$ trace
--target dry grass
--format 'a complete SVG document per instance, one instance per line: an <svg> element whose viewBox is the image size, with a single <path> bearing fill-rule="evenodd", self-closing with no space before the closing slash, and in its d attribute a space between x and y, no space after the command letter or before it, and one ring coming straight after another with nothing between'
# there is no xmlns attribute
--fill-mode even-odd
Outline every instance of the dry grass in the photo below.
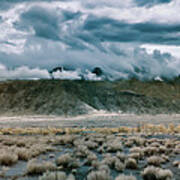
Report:
<svg viewBox="0 0 180 180"><path fill-rule="evenodd" d="M78 134L82 133L83 132L91 131L102 134L112 134L123 133L128 134L139 133L143 133L148 134L148 133L152 134L156 133L171 134L176 134L180 133L180 125L176 126L173 125L175 124L169 124L167 127L161 124L160 125L148 124L149 123L145 124L145 123L137 127L126 127L124 126L116 128L92 128L88 129L80 128L53 128L47 127L49 128L1 128L0 131L0 135L25 135L51 135L62 134L64 133L69 135ZM144 139L139 137L135 137L134 140L137 145L141 145L144 143ZM67 137L66 135L67 140L69 137L72 141L72 136ZM21 146L25 145L20 142L19 142Z"/></svg>
<svg viewBox="0 0 180 180"><path fill-rule="evenodd" d="M163 159L159 156L152 156L148 158L147 161L149 165L160 166L162 162L163 163L164 162Z"/></svg>
<svg viewBox="0 0 180 180"><path fill-rule="evenodd" d="M52 179L56 178L57 174L54 170L63 170L67 173L79 173L79 167L84 166L89 166L88 174L86 174L90 180L94 178L100 179L107 178L111 179L110 175L112 171L121 172L129 171L135 169L139 171L138 167L142 167L139 160L144 160L142 165L154 165L143 170L142 177L146 180L151 176L159 180L168 180L172 179L172 174L169 170L165 170L158 168L164 163L171 162L171 158L175 158L178 154L180 147L180 141L176 138L164 138L166 139L151 138L152 133L149 135L141 133L128 134L128 135L119 133L115 134L110 134L110 132L115 133L117 129L114 130L105 128L105 134L98 133L90 134L76 134L71 133L63 135L55 135L52 133L47 136L37 135L20 136L16 135L15 136L9 135L0 135L0 165L6 165L10 166L14 164L19 160L29 161L27 165L27 170L26 172L27 176L43 174L39 179ZM41 157L45 160L48 157L55 161L56 165L50 162L42 162ZM62 151L62 155L57 158L55 151L60 152L64 147L69 149ZM180 162L173 163L175 169L179 168ZM121 176L117 177L122 179L129 180L130 177L125 177ZM102 153L102 160L96 153ZM69 178L75 178L72 176L68 176L65 174L66 179ZM30 160L35 157L40 160ZM52 171L54 172L44 173L47 171ZM55 128L52 132L57 132ZM175 128L171 126L171 130ZM125 170L125 168L129 169L131 170ZM54 154L50 153L54 151ZM161 173L157 173L158 170ZM49 128L48 131L52 129ZM43 156L38 157L39 155Z"/></svg>
<svg viewBox="0 0 180 180"><path fill-rule="evenodd" d="M87 180L112 180L112 178L106 171L102 170L100 171L92 171L89 175L88 173Z"/></svg>
<svg viewBox="0 0 180 180"><path fill-rule="evenodd" d="M177 160L173 162L173 166L179 167L178 166L180 165L180 159L179 161Z"/></svg>
<svg viewBox="0 0 180 180"><path fill-rule="evenodd" d="M125 162L126 158L127 160L127 155L121 152L117 152L116 155L116 157L120 159L121 162Z"/></svg>
<svg viewBox="0 0 180 180"><path fill-rule="evenodd" d="M123 175L119 175L118 178L117 176L115 180L136 180L136 177L135 177L131 175L130 176L122 174Z"/></svg>
<svg viewBox="0 0 180 180"><path fill-rule="evenodd" d="M65 172L58 171L60 172L47 172L42 175L44 176L39 177L39 180L75 180L75 178L71 173L68 177Z"/></svg>
<svg viewBox="0 0 180 180"><path fill-rule="evenodd" d="M125 163L126 168L131 169L137 169L138 167L136 160L132 158L128 158Z"/></svg>
<svg viewBox="0 0 180 180"><path fill-rule="evenodd" d="M80 167L80 163L78 159L72 157L72 155L68 153L64 154L60 156L56 159L56 165L58 166L62 166L64 168L69 168L71 169Z"/></svg>
<svg viewBox="0 0 180 180"><path fill-rule="evenodd" d="M36 160L37 159L32 159L32 160L28 162L26 170L26 173L29 175L33 175L42 174L47 171L53 171L57 169L55 165L51 162L43 162L41 163Z"/></svg>
<svg viewBox="0 0 180 180"><path fill-rule="evenodd" d="M32 158L32 154L30 150L25 148L16 148L15 151L18 157L18 160L22 160L27 161Z"/></svg>
<svg viewBox="0 0 180 180"><path fill-rule="evenodd" d="M118 157L117 159L114 155L113 157L109 152L108 154L104 154L104 157L102 161L101 162L101 163L109 166L109 167L114 168L116 160L118 160Z"/></svg>
<svg viewBox="0 0 180 180"><path fill-rule="evenodd" d="M121 141L117 139L116 139L112 141L111 140L107 142L107 152L113 152L122 151L123 149L123 147Z"/></svg>
<svg viewBox="0 0 180 180"><path fill-rule="evenodd" d="M59 166L68 167L68 166L73 160L72 156L68 153L67 153L65 154L64 154L60 156L56 159L56 165Z"/></svg>
<svg viewBox="0 0 180 180"><path fill-rule="evenodd" d="M116 170L119 172L123 172L124 168L125 170L125 165L118 159L116 159L115 164L116 165L114 165Z"/></svg>
<svg viewBox="0 0 180 180"><path fill-rule="evenodd" d="M18 156L14 152L7 149L5 150L1 150L0 153L0 165L8 166L12 166L13 164L17 163L18 159Z"/></svg>
<svg viewBox="0 0 180 180"><path fill-rule="evenodd" d="M142 176L144 180L151 180L149 179L158 180L172 180L173 176L172 172L170 170L166 169L157 168L153 166L148 166L147 169L146 167L142 173Z"/></svg>
<svg viewBox="0 0 180 180"><path fill-rule="evenodd" d="M87 165L91 165L93 161L96 161L98 159L95 153L92 152L87 156L85 164Z"/></svg>

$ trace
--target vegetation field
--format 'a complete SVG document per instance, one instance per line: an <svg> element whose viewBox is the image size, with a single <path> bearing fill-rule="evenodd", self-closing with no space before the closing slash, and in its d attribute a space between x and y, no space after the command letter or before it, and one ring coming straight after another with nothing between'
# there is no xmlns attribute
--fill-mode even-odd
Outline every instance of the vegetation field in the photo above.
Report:
<svg viewBox="0 0 180 180"><path fill-rule="evenodd" d="M137 180L178 180L180 177L180 126L174 126L172 123L167 126L160 125L144 124L143 126L130 128L126 127L110 128L49 128L0 128L0 179L41 180Z"/></svg>

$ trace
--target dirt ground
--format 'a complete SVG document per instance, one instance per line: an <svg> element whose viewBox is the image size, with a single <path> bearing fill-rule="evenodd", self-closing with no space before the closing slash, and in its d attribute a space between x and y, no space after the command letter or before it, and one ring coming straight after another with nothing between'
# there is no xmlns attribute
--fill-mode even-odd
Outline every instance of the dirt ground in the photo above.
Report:
<svg viewBox="0 0 180 180"><path fill-rule="evenodd" d="M137 127L138 125L142 125L144 123L158 124L162 124L167 125L171 123L175 125L179 125L180 123L180 114L173 114L147 115L123 114L111 113L98 112L98 113L80 116L74 117L51 116L18 116L0 116L0 128L13 127L13 128L20 127L73 127L84 128L99 127L116 127L120 126Z"/></svg>

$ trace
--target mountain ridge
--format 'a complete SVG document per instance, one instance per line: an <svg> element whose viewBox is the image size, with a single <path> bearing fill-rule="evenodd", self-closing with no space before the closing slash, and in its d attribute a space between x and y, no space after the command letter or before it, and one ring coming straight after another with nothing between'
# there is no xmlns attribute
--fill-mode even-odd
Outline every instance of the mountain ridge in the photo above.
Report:
<svg viewBox="0 0 180 180"><path fill-rule="evenodd" d="M88 81L78 80L74 81L70 80L39 80L35 81L29 80L20 80L1 82L0 85L0 114L2 115L6 114L19 115L27 114L56 115L75 116L83 114L86 114L101 110L109 112L135 113L138 114L153 114L180 113L180 84L179 79L166 82L154 81L144 82L134 79L129 80L124 80L111 82L109 81Z"/></svg>

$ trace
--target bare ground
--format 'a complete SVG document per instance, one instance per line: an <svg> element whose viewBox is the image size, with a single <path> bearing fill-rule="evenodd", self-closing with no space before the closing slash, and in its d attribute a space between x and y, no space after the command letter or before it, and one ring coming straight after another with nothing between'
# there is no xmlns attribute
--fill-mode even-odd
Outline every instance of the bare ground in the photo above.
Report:
<svg viewBox="0 0 180 180"><path fill-rule="evenodd" d="M76 127L80 128L85 127L85 128L96 127L115 127L122 126L135 127L144 123L158 124L162 124L167 125L171 123L175 125L176 125L180 124L180 114L173 114L145 115L126 114L108 113L100 112L98 113L91 114L87 115L83 115L74 117L51 116L25 116L27 115L21 116L0 116L0 128L5 127L14 127L12 128L21 127L72 127Z"/></svg>

